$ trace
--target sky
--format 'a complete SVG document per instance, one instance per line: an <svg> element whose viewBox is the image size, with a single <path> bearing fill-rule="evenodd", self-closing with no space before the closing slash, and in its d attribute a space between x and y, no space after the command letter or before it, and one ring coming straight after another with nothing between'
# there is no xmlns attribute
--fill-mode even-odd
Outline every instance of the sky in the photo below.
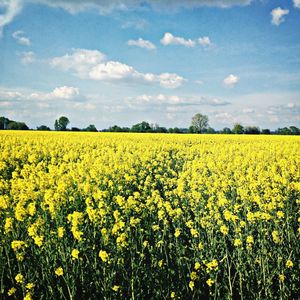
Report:
<svg viewBox="0 0 300 300"><path fill-rule="evenodd" d="M235 123L273 129L286 126L300 126L300 0L91 0L0 0L0 115L13 120L25 122L31 129L44 124L53 129L55 120L63 115L69 118L71 127L83 128L93 123L99 130L115 125L130 127L134 124L144 121L162 126L186 128L190 126L193 115L200 113L208 116L210 126L216 129L232 128Z"/></svg>

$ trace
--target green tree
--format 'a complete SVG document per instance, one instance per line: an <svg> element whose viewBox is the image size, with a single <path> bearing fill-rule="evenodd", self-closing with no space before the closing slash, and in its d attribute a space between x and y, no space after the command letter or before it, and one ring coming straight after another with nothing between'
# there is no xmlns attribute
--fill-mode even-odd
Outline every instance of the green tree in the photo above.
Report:
<svg viewBox="0 0 300 300"><path fill-rule="evenodd" d="M85 127L84 131L93 132L98 132L97 127L96 129L95 125L91 124L86 128Z"/></svg>
<svg viewBox="0 0 300 300"><path fill-rule="evenodd" d="M234 126L232 130L232 133L237 134L243 134L244 132L244 128L241 124L237 123L235 124L234 125Z"/></svg>
<svg viewBox="0 0 300 300"><path fill-rule="evenodd" d="M10 121L11 122L11 120L8 120L10 119L4 117L0 117L0 130L7 129L7 127Z"/></svg>
<svg viewBox="0 0 300 300"><path fill-rule="evenodd" d="M133 125L131 129L132 132L152 132L152 130L149 123L144 121L143 122Z"/></svg>
<svg viewBox="0 0 300 300"><path fill-rule="evenodd" d="M253 126L247 126L246 128L245 126L244 133L247 134L260 134L260 130L259 127Z"/></svg>
<svg viewBox="0 0 300 300"><path fill-rule="evenodd" d="M226 127L224 127L221 132L223 134L231 134L232 132L230 128Z"/></svg>
<svg viewBox="0 0 300 300"><path fill-rule="evenodd" d="M57 120L55 120L55 122L54 126L55 130L60 131L65 131L67 128L67 126L70 122L68 118L64 116L62 116Z"/></svg>
<svg viewBox="0 0 300 300"><path fill-rule="evenodd" d="M267 134L271 134L271 133L270 129L263 129L262 128L261 133L266 135Z"/></svg>
<svg viewBox="0 0 300 300"><path fill-rule="evenodd" d="M44 131L50 131L50 128L49 127L45 125L40 125L42 126L38 126L37 129L37 130Z"/></svg>
<svg viewBox="0 0 300 300"><path fill-rule="evenodd" d="M29 130L28 126L23 122L18 122L12 121L7 125L7 129L10 130Z"/></svg>
<svg viewBox="0 0 300 300"><path fill-rule="evenodd" d="M195 114L192 119L191 125L196 133L202 133L206 128L207 130L208 124L208 117L199 113Z"/></svg>

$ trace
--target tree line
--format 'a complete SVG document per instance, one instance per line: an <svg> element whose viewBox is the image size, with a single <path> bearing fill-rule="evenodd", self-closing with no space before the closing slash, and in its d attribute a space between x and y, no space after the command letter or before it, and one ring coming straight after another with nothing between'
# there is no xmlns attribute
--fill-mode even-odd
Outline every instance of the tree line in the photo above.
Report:
<svg viewBox="0 0 300 300"><path fill-rule="evenodd" d="M75 127L67 128L70 123L68 117L62 116L54 121L54 131L75 131L98 132L98 131L105 132L119 132L152 133L179 133L183 134L187 133L202 134L267 134L290 135L300 135L300 129L294 126L279 128L273 131L267 128L261 129L257 126L244 126L239 123L234 124L232 128L226 127L220 130L216 130L209 126L209 121L208 116L198 113L193 116L191 121L191 125L187 128L170 127L170 128L163 127L156 124L151 124L145 121L135 124L130 127L121 127L117 125L113 125L106 129L98 130L95 125L91 124L85 128L79 128ZM0 117L0 130L29 130L29 127L23 122L14 121L4 117ZM42 131L50 131L51 129L45 125L40 125L35 129Z"/></svg>

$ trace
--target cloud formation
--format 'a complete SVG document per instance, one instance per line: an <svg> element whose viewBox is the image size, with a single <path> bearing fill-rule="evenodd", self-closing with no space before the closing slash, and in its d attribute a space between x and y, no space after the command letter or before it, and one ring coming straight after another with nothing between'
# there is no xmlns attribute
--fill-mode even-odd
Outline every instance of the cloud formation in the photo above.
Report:
<svg viewBox="0 0 300 300"><path fill-rule="evenodd" d="M163 105L182 106L196 106L200 105L213 106L225 106L231 103L230 102L216 98L209 97L205 96L190 96L168 95L162 94L154 95L150 95L145 94L132 98L127 98L127 102L134 105L139 104Z"/></svg>
<svg viewBox="0 0 300 300"><path fill-rule="evenodd" d="M34 52L30 51L26 52L23 52L21 55L21 62L23 65L27 65L33 63L35 60L35 56Z"/></svg>
<svg viewBox="0 0 300 300"><path fill-rule="evenodd" d="M204 37L200 37L198 40L199 44L204 47L208 47L212 46L212 44L209 37L205 36Z"/></svg>
<svg viewBox="0 0 300 300"><path fill-rule="evenodd" d="M156 49L156 46L151 42L147 40L145 40L141 38L137 39L139 40L130 40L126 43L130 46L135 46L149 50L153 50Z"/></svg>
<svg viewBox="0 0 300 300"><path fill-rule="evenodd" d="M198 44L205 48L209 48L209 47L213 46L213 45L209 37L205 36L201 37L196 40L188 39L186 39L183 37L174 36L172 33L166 32L161 40L160 39L161 44L166 45L164 46L171 45L180 45L191 48L195 47Z"/></svg>
<svg viewBox="0 0 300 300"><path fill-rule="evenodd" d="M31 45L31 42L29 38L24 35L24 31L15 31L12 35L13 38L16 39L19 44L29 46Z"/></svg>
<svg viewBox="0 0 300 300"><path fill-rule="evenodd" d="M174 73L164 73L160 74L144 73L138 71L131 66L117 61L107 61L105 55L98 50L74 49L72 54L67 54L61 57L52 58L50 64L54 67L67 71L72 71L73 74L83 79L88 79L102 81L127 81L147 83L153 83L158 82L162 87L169 88L176 88L182 85L185 80L184 78Z"/></svg>
<svg viewBox="0 0 300 300"><path fill-rule="evenodd" d="M239 79L240 78L235 75L231 74L230 75L226 77L223 81L224 85L228 87L233 87L238 83Z"/></svg>
<svg viewBox="0 0 300 300"><path fill-rule="evenodd" d="M206 6L224 8L235 6L243 6L251 4L252 0L187 0L183 1L179 0L172 0L168 1L162 0L91 0L15 0L0 0L0 9L4 8L4 13L0 15L0 38L2 35L4 26L12 22L16 15L20 13L22 9L23 3L43 4L55 8L61 8L72 14L93 9L98 10L100 14L109 14L115 11L122 11L135 10L145 6L146 3L151 8L159 10L175 11L183 8L188 9L196 8ZM296 6L299 0L294 0Z"/></svg>
<svg viewBox="0 0 300 300"><path fill-rule="evenodd" d="M278 26L285 21L284 15L285 16L289 14L289 10L287 9L283 9L279 7L277 7L271 11L272 20L271 21L272 24Z"/></svg>
<svg viewBox="0 0 300 300"><path fill-rule="evenodd" d="M293 0L294 6L294 7L299 8L300 8L300 0Z"/></svg>
<svg viewBox="0 0 300 300"><path fill-rule="evenodd" d="M3 14L0 14L0 38L1 38L3 34L3 30L4 26L10 23L15 17L17 15L21 12L22 8L22 0L0 0L0 9L2 9L4 10Z"/></svg>
<svg viewBox="0 0 300 300"><path fill-rule="evenodd" d="M56 100L77 100L80 95L79 89L76 87L64 86L60 86L62 87L57 87L53 89L53 91L48 93L42 92L37 92L39 91L34 92L14 91L10 90L0 89L0 101L6 101L31 100L47 101Z"/></svg>
<svg viewBox="0 0 300 300"><path fill-rule="evenodd" d="M190 9L205 6L215 7L226 8L234 6L243 6L248 5L254 0L187 0L183 1L179 0L172 0L168 1L162 0L72 0L74 1L66 0L27 0L25 1L48 5L54 7L62 8L71 13L75 13L89 9L96 9L102 14L108 14L114 11L123 11L137 9L143 6L146 4L150 7L159 10L177 10L183 8Z"/></svg>
<svg viewBox="0 0 300 300"><path fill-rule="evenodd" d="M165 45L181 45L187 47L195 47L196 44L195 41L194 41L190 39L186 39L182 37L177 37L172 34L168 32L166 32L161 40L160 39L161 44Z"/></svg>

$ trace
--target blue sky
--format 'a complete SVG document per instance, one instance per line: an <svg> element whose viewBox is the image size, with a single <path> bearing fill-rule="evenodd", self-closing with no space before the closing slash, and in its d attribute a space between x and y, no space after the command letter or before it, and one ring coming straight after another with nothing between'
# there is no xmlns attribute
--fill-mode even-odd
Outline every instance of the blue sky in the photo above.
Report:
<svg viewBox="0 0 300 300"><path fill-rule="evenodd" d="M300 0L189 0L185 1L139 0L0 0L0 114L14 120L24 121L32 128L44 124L53 128L54 120L64 114L71 120L70 126L85 127L94 123L99 130L113 125L130 126L143 120L168 127L188 127L194 114L199 112L208 115L210 126L219 129L232 126L238 122L246 126L254 125L272 129L291 125L300 126Z"/></svg>

